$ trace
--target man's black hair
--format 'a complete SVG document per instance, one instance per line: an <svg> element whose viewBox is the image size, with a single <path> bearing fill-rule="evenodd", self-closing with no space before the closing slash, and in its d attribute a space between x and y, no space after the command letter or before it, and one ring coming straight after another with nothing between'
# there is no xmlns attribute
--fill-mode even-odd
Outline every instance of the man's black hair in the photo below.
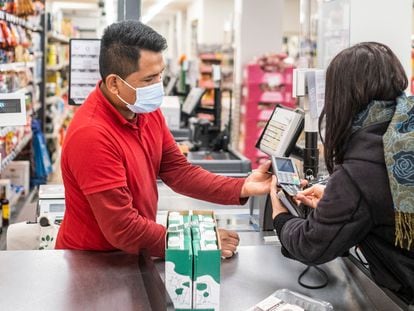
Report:
<svg viewBox="0 0 414 311"><path fill-rule="evenodd" d="M116 74L124 79L130 74L139 70L139 61L141 49L156 52L162 52L167 48L167 44L165 38L159 34L150 27L138 21L133 20L129 20L112 24L105 29L101 42L99 61L100 73L103 82L109 74Z"/></svg>

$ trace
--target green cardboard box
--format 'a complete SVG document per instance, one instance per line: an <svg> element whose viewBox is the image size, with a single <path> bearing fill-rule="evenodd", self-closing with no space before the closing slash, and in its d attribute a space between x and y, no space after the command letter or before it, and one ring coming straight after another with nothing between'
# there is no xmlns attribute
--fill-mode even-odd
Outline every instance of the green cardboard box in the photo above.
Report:
<svg viewBox="0 0 414 311"><path fill-rule="evenodd" d="M194 264L193 271L193 310L219 311L220 293L220 275L221 253L221 247L216 225L214 214L212 211L193 211L193 217L198 215L198 232L200 239L198 240L193 239L193 260ZM212 238L211 231L215 232L214 241ZM208 230L211 234L205 234ZM216 249L211 249L212 246Z"/></svg>
<svg viewBox="0 0 414 311"><path fill-rule="evenodd" d="M166 250L165 267L165 283L169 294L174 304L176 310L218 311L220 299L220 279L221 247L213 211L191 211L187 212L179 212L183 219L182 223L178 219L177 212L175 212L170 222L170 213L168 214Z"/></svg>
<svg viewBox="0 0 414 311"><path fill-rule="evenodd" d="M192 310L192 299L193 255L191 241L191 232L189 226L189 212L179 212L183 217L183 222L181 227L181 231L177 231L177 225L181 225L174 220L170 222L168 216L167 221L166 252L165 259L165 284L168 292L175 306L176 310ZM169 239L177 237L177 234L181 234L183 241L179 247L174 246L169 248ZM167 232L170 225L174 228L172 232Z"/></svg>

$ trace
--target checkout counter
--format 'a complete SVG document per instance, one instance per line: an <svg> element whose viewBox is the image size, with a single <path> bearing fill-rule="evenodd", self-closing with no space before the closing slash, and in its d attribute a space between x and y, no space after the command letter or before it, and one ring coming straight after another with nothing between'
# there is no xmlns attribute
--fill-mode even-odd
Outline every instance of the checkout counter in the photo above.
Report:
<svg viewBox="0 0 414 311"><path fill-rule="evenodd" d="M193 87L190 91L190 86L186 85L187 92L180 94L186 96L181 105L180 100L180 96L165 96L161 105L161 109L172 134L178 144L183 144L188 150L182 152L187 155L188 161L209 171L215 173L236 176L246 176L251 170L251 164L250 160L238 152L230 148L231 124L227 124L224 130L221 123L222 101L222 91L220 87L221 75L220 66L213 65L214 95L214 105L209 108L201 107L201 101L207 90L200 87ZM177 77L172 77L166 87L166 95L172 94L173 85L177 83ZM195 117L199 112L213 117L213 121ZM230 104L229 120L231 120L231 106ZM188 71L187 63L184 71Z"/></svg>
<svg viewBox="0 0 414 311"><path fill-rule="evenodd" d="M63 250L52 250L48 251L0 251L0 310L173 310L171 303L162 281L164 277L164 261L160 259L149 260L145 254L133 255L117 252L102 253L98 252ZM329 275L329 283L325 288L313 290L303 288L297 282L298 275L304 270L305 266L299 262L285 258L280 251L280 246L275 242L269 243L264 240L265 235L274 237L274 232L260 232L248 206L223 206L192 199L175 193L164 184L159 183L159 203L158 222L164 223L168 210L214 209L217 216L219 226L238 231L241 239L239 250L233 258L222 260L221 271L220 311L246 310L267 297L277 290L285 288L311 297L330 302L336 310L385 310L408 310L404 306L393 300L366 275L359 270L348 258L339 258L321 266ZM317 275L308 274L306 282L319 282Z"/></svg>
<svg viewBox="0 0 414 311"><path fill-rule="evenodd" d="M0 298L2 310L125 310L173 310L160 280L164 277L164 261L155 259L155 270L149 265L142 264L144 258L119 252L105 253L81 251L56 250L54 251L5 251L0 253ZM257 239L258 233L241 234L242 245L235 257L222 261L221 270L220 311L246 310L270 295L278 289L285 288L316 298L330 302L336 310L366 310L404 310L383 293L384 292L363 275L358 275L358 270L354 270L347 259L337 259L321 266L329 274L329 283L327 287L317 290L310 290L300 287L296 281L299 273L304 269L304 265L283 257L278 246L272 245L246 245L242 238L252 235L252 241Z"/></svg>

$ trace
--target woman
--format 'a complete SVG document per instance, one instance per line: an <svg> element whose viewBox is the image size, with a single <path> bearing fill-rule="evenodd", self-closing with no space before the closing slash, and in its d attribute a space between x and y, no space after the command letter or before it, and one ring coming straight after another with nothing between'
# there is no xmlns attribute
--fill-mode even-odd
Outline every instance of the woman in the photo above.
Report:
<svg viewBox="0 0 414 311"><path fill-rule="evenodd" d="M326 73L325 107L318 124L325 120L324 154L327 168L331 176L326 187L314 186L298 194L296 199L302 203L315 208L305 220L288 214L277 198L275 190L271 192L274 225L283 246L282 251L285 255L310 265L322 264L341 255L357 244L368 262L373 277L378 284L388 288L408 302L414 303L414 99L406 97L404 90L409 86L402 65L388 47L379 43L369 42L358 44L339 53L331 62ZM274 176L272 189L276 189L276 180Z"/></svg>

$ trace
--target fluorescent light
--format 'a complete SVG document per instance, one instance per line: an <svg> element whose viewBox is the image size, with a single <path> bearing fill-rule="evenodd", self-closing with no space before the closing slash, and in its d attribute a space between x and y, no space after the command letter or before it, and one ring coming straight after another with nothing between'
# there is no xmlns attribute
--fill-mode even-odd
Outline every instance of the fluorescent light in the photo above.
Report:
<svg viewBox="0 0 414 311"><path fill-rule="evenodd" d="M159 13L170 3L175 0L159 0L158 2L149 8L147 13L141 18L142 23L146 24L147 23L151 20Z"/></svg>

